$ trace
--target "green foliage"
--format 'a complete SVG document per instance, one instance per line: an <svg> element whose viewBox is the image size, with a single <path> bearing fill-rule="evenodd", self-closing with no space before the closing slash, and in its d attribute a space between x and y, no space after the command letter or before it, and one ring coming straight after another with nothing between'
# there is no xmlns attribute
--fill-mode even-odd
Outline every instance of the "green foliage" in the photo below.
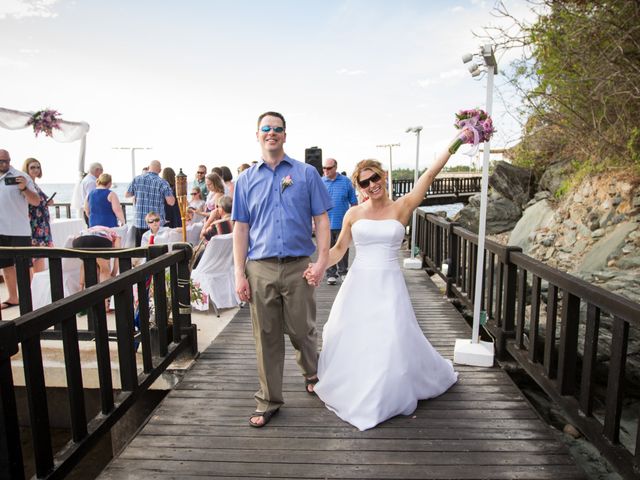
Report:
<svg viewBox="0 0 640 480"><path fill-rule="evenodd" d="M392 175L394 180L414 180L414 169L403 168L401 169L394 169ZM418 175L420 176L426 169L419 171Z"/></svg>
<svg viewBox="0 0 640 480"><path fill-rule="evenodd" d="M640 2L621 0L589 1L546 0L534 2L547 7L533 25L519 24L524 34L520 40L526 47L527 55L512 65L511 84L519 90L524 102L524 113L528 118L521 143L513 150L514 163L541 171L551 159L578 159L579 171L592 172L592 167L598 165L633 166L640 175L640 129L637 124L640 107ZM509 37L509 32L503 31L503 37Z"/></svg>

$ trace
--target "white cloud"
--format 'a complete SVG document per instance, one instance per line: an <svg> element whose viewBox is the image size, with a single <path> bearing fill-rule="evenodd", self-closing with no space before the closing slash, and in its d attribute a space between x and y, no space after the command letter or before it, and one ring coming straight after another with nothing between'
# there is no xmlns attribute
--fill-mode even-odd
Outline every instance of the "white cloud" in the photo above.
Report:
<svg viewBox="0 0 640 480"><path fill-rule="evenodd" d="M366 72L362 70L352 70L344 68L343 68L335 72L339 75L353 76L357 76L365 74Z"/></svg>
<svg viewBox="0 0 640 480"><path fill-rule="evenodd" d="M29 66L29 64L28 63L21 60L16 60L11 58L5 57L0 57L0 68L25 68Z"/></svg>
<svg viewBox="0 0 640 480"><path fill-rule="evenodd" d="M464 7L460 6L456 6L452 8L449 10L453 13L456 13L461 12L465 10Z"/></svg>
<svg viewBox="0 0 640 480"><path fill-rule="evenodd" d="M447 80L462 78L464 78L466 75L465 69L458 68L450 70L439 73L437 77L433 78L428 78L417 82L419 86L423 88L427 88L433 85L442 83L442 81Z"/></svg>
<svg viewBox="0 0 640 480"><path fill-rule="evenodd" d="M0 3L0 19L4 19L8 17L12 17L18 19L28 17L35 17L52 18L57 16L57 14L52 8L59 0L3 0Z"/></svg>

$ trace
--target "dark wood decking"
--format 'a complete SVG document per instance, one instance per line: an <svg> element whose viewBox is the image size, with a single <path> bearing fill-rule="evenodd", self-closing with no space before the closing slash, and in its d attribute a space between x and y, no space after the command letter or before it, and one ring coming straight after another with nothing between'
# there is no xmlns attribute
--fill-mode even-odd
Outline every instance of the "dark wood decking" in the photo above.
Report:
<svg viewBox="0 0 640 480"><path fill-rule="evenodd" d="M420 402L414 416L394 418L364 433L343 422L325 408L320 400L305 393L301 376L288 341L284 384L286 404L264 429L254 429L247 424L255 405L253 398L257 385L254 349L248 307L241 310L227 327L203 353L193 368L159 406L143 429L122 453L102 474L101 479L200 478L395 478L454 479L572 479L584 477L555 432L541 421L506 373L498 368L486 369L458 366L459 382L440 398ZM455 339L470 337L470 330L460 315L422 271L406 271L405 275L419 322L430 341L445 357L452 358ZM317 290L318 326L324 325L338 287L323 286Z"/></svg>

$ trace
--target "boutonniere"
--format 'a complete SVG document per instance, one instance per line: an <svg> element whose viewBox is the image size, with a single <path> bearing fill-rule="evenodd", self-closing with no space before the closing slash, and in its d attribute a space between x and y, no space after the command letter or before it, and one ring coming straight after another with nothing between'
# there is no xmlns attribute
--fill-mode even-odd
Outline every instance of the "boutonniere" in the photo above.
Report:
<svg viewBox="0 0 640 480"><path fill-rule="evenodd" d="M282 179L281 184L281 192L284 192L285 189L293 185L293 181L290 175L288 175Z"/></svg>

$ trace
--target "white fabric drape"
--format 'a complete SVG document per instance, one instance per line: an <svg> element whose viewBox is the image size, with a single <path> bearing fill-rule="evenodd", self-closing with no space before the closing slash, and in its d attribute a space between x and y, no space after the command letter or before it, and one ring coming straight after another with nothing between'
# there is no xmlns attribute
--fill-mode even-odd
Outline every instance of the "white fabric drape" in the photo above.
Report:
<svg viewBox="0 0 640 480"><path fill-rule="evenodd" d="M52 138L57 141L63 143L71 143L79 140L81 142L78 163L78 178L74 189L74 193L71 204L74 209L81 210L83 206L83 199L78 196L79 189L79 185L84 173L86 146L86 136L90 128L89 124L85 122L73 122L59 119L59 129L52 130ZM32 127L27 123L35 112L24 112L0 107L0 127L11 130L17 130Z"/></svg>
<svg viewBox="0 0 640 480"><path fill-rule="evenodd" d="M63 143L68 143L80 140L84 138L88 132L90 128L89 124L85 122L74 122L63 120L59 120L60 129L54 129L52 133L52 138L57 141ZM0 126L6 129L15 130L26 128L31 126L27 124L34 112L23 112L0 107Z"/></svg>

